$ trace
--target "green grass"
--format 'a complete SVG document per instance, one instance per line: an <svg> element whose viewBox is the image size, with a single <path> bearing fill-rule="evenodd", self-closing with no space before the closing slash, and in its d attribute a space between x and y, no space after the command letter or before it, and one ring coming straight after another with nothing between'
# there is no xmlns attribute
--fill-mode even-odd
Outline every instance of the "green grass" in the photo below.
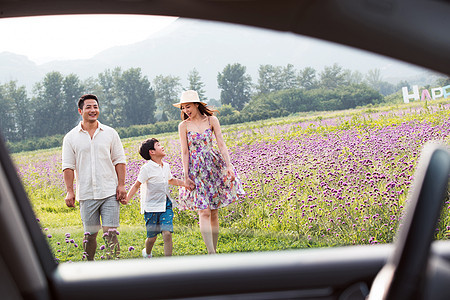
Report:
<svg viewBox="0 0 450 300"><path fill-rule="evenodd" d="M222 229L219 236L217 253L224 253L266 251L278 251L282 250L314 247L329 246L328 244L321 242L307 239L297 235L285 235L277 233L272 233L252 231L239 231L226 229ZM47 238L49 245L58 261L62 262L83 260L83 253L82 244L83 230L78 226L70 227L44 229L44 233L52 235ZM197 228L176 226L172 235L174 248L173 247L173 256L200 255L207 254L200 232ZM145 247L144 242L146 238L145 228L140 226L126 226L122 225L119 229L119 240L121 247L120 259L130 259L141 258L141 250ZM153 248L153 258L164 257L162 238L159 236ZM97 239L98 244L95 260L103 260L102 256L106 256L105 250L100 250L100 247L105 244L101 236L102 234L100 230ZM67 233L70 233L70 237L66 238Z"/></svg>
<svg viewBox="0 0 450 300"><path fill-rule="evenodd" d="M362 108L338 112L298 114L289 117L225 126L222 130L234 164L241 176L247 196L239 202L220 210L220 229L218 253L270 251L392 242L403 212L421 149L426 141L436 139L449 144L450 99L435 101ZM83 232L78 208L67 208L64 202L65 195L61 169L61 148L13 154L13 158L44 233L48 240L55 257L62 262L83 260L82 244ZM146 238L143 217L139 212L138 195L132 202L121 209L120 243L122 259L139 258ZM204 255L206 251L198 226L197 212L175 210L173 242L174 246L173 255ZM180 152L177 132L155 136L164 144L173 173L180 171ZM129 166L142 162L137 151L140 142L147 137L122 139ZM435 234L437 239L446 239L449 226L448 198ZM139 169L135 166L127 171L127 189L134 181ZM162 238L158 238L153 251L154 258L163 257ZM99 233L96 260L106 253L99 249L104 243ZM172 189L172 194L175 199L178 190ZM71 234L67 244L66 234Z"/></svg>

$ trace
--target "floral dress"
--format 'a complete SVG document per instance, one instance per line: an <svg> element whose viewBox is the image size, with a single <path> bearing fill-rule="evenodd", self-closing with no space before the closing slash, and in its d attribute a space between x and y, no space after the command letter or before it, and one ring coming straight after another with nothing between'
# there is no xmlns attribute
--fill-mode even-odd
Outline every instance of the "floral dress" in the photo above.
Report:
<svg viewBox="0 0 450 300"><path fill-rule="evenodd" d="M226 163L218 150L213 147L213 131L209 127L205 132L200 133L188 131L187 136L189 155L189 177L195 182L195 189L190 191L181 186L179 190L180 191L178 207L181 209L191 209L200 210L208 208L215 209L226 206L237 200L241 196L245 196L241 181L235 170L235 180L231 181L226 175Z"/></svg>

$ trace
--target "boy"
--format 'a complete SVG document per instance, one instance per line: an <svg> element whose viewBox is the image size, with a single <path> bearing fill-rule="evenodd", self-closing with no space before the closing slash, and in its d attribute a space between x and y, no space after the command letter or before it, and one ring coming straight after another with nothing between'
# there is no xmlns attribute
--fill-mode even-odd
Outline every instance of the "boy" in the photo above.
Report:
<svg viewBox="0 0 450 300"><path fill-rule="evenodd" d="M140 188L141 215L143 213L146 224L147 236L142 254L144 258L151 258L152 249L159 233L161 233L164 241L164 256L171 256L173 248L172 240L173 224L173 217L172 202L169 189L168 184L190 188L181 180L174 178L171 173L169 164L161 160L165 155L164 149L156 138L151 138L143 142L140 147L139 152L144 159L148 161L141 169L137 179L127 195L125 204L129 202L138 190Z"/></svg>

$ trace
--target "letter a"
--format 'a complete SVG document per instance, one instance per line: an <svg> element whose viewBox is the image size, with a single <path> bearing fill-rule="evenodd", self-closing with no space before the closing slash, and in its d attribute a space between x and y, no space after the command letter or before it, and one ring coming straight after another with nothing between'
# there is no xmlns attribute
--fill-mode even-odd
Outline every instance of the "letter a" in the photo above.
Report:
<svg viewBox="0 0 450 300"><path fill-rule="evenodd" d="M422 90L421 99L421 101L430 100L431 100L431 97L429 91L427 89L423 89L425 90Z"/></svg>

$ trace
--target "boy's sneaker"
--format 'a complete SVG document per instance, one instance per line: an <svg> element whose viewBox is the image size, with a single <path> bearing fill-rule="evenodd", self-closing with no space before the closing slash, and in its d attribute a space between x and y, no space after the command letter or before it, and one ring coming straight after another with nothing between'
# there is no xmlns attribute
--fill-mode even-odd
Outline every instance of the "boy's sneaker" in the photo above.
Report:
<svg viewBox="0 0 450 300"><path fill-rule="evenodd" d="M146 253L146 249L145 247L142 251L142 254L143 258L151 258L152 256L151 252L150 254L148 254Z"/></svg>

